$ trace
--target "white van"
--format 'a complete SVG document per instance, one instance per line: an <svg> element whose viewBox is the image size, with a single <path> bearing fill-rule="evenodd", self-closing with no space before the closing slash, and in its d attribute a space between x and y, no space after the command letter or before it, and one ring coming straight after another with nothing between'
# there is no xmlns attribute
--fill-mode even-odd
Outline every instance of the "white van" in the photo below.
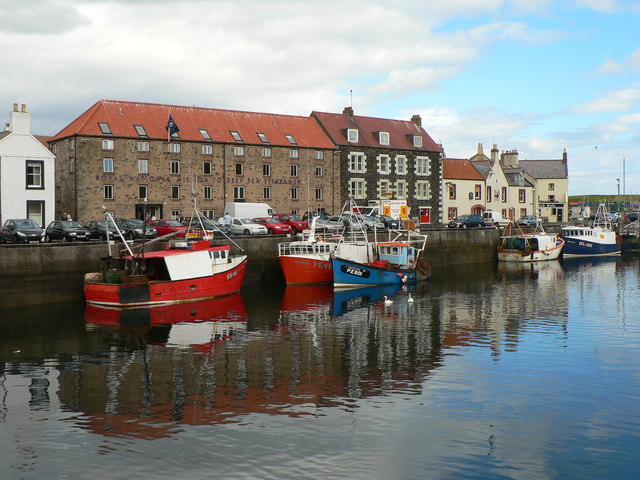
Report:
<svg viewBox="0 0 640 480"><path fill-rule="evenodd" d="M230 217L245 218L270 217L275 213L269 205L265 203L234 202L226 202L223 214L229 213Z"/></svg>
<svg viewBox="0 0 640 480"><path fill-rule="evenodd" d="M504 227L508 225L509 220L503 217L501 213L496 211L487 210L482 215L486 226L494 226L496 225L500 227Z"/></svg>

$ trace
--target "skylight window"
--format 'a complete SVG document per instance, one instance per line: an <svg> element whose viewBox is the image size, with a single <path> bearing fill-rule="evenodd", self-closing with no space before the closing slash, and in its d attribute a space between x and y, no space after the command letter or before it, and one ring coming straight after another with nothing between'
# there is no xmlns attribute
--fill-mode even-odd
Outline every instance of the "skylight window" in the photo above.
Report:
<svg viewBox="0 0 640 480"><path fill-rule="evenodd" d="M230 131L231 134L235 141L239 142L243 142L242 138L241 137L237 131Z"/></svg>
<svg viewBox="0 0 640 480"><path fill-rule="evenodd" d="M357 143L358 141L358 130L356 129L348 129L347 132L347 138L348 142L353 143Z"/></svg>
<svg viewBox="0 0 640 480"><path fill-rule="evenodd" d="M112 135L112 132L110 128L108 123L104 122L98 122L99 127L102 133L103 134L108 135Z"/></svg>
<svg viewBox="0 0 640 480"><path fill-rule="evenodd" d="M387 132L380 131L378 135L380 145L389 145L389 133Z"/></svg>
<svg viewBox="0 0 640 480"><path fill-rule="evenodd" d="M212 140L212 139L210 135L206 129L201 129L203 128L199 129L200 134L202 135L203 139L208 140Z"/></svg>
<svg viewBox="0 0 640 480"><path fill-rule="evenodd" d="M257 135L262 142L266 144L267 144L270 142L264 133L257 132Z"/></svg>
<svg viewBox="0 0 640 480"><path fill-rule="evenodd" d="M140 137L146 137L148 136L146 131L143 125L134 125L135 128L137 132Z"/></svg>
<svg viewBox="0 0 640 480"><path fill-rule="evenodd" d="M289 134L285 134L285 136L289 142L293 145L297 145L297 143L293 136Z"/></svg>

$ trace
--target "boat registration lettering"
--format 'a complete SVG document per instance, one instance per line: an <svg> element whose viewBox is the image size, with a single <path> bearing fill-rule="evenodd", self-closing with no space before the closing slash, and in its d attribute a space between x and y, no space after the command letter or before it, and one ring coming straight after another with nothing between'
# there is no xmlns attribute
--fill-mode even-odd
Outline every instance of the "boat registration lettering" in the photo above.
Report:
<svg viewBox="0 0 640 480"><path fill-rule="evenodd" d="M369 278L370 274L370 271L352 266L347 265L343 265L340 269L343 273L350 275L355 276L362 278Z"/></svg>
<svg viewBox="0 0 640 480"><path fill-rule="evenodd" d="M314 268L325 269L331 270L331 265L324 262L314 262Z"/></svg>
<svg viewBox="0 0 640 480"><path fill-rule="evenodd" d="M238 272L239 271L234 271L232 272L227 274L226 276L226 280L229 280L237 276Z"/></svg>
<svg viewBox="0 0 640 480"><path fill-rule="evenodd" d="M592 248L593 246L593 244L588 242L579 241L578 244L580 246L586 247L588 248Z"/></svg>

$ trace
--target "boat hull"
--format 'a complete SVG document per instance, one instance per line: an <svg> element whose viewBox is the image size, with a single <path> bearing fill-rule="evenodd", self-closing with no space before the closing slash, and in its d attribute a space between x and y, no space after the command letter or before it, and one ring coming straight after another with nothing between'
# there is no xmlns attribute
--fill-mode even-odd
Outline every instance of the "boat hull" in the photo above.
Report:
<svg viewBox="0 0 640 480"><path fill-rule="evenodd" d="M331 263L333 274L333 282L335 287L349 287L364 286L387 285L400 285L414 283L427 279L430 275L430 270L429 266L419 261L416 268L408 269L379 267L372 265L354 262L338 258L332 258Z"/></svg>
<svg viewBox="0 0 640 480"><path fill-rule="evenodd" d="M508 248L510 246L507 242L498 248L498 260L502 262L515 262L524 263L544 261L557 260L562 252L566 242L561 238L556 236L540 236L528 235L530 236L510 237L508 238L527 239L535 240L541 249L523 248Z"/></svg>
<svg viewBox="0 0 640 480"><path fill-rule="evenodd" d="M287 285L300 285L331 284L333 281L333 275L330 261L319 256L279 256L279 262Z"/></svg>
<svg viewBox="0 0 640 480"><path fill-rule="evenodd" d="M621 242L617 240L612 243L604 243L591 241L580 238L563 237L566 243L563 249L563 256L587 256L610 255L616 255L621 253Z"/></svg>
<svg viewBox="0 0 640 480"><path fill-rule="evenodd" d="M86 302L91 304L122 307L149 306L192 301L220 297L239 292L246 269L246 256L229 270L202 277L170 281L155 281L127 284L117 284L85 281L84 290Z"/></svg>

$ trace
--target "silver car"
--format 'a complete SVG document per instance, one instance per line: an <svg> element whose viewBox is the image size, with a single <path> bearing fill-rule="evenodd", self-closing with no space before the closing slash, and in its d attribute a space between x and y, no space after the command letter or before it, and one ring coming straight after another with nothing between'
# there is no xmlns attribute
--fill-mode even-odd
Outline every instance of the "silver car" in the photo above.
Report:
<svg viewBox="0 0 640 480"><path fill-rule="evenodd" d="M250 219L242 219L233 217L230 230L231 233L239 235L253 235L262 234L266 235L268 232L267 228L263 225L255 223Z"/></svg>

